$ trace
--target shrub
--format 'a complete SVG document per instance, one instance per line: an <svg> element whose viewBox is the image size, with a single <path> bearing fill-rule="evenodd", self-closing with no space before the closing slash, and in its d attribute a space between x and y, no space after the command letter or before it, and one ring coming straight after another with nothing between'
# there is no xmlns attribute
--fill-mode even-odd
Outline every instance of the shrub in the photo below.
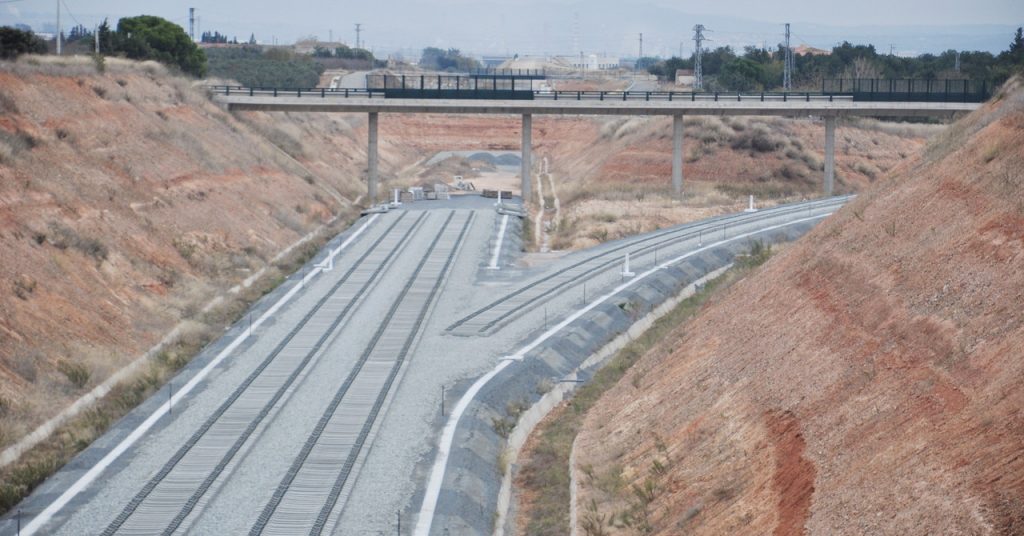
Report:
<svg viewBox="0 0 1024 536"><path fill-rule="evenodd" d="M106 21L99 29L101 45L101 50L108 54L123 54L133 60L154 60L178 68L183 72L198 77L205 76L207 69L207 59L205 53L194 43L180 26L160 17L145 15L119 19L116 31L111 31Z"/></svg>
<svg viewBox="0 0 1024 536"><path fill-rule="evenodd" d="M773 135L767 126L760 124L756 124L753 128L738 135L733 139L732 148L737 149L749 149L759 152L771 152L782 148L785 144L784 140L780 137Z"/></svg>
<svg viewBox="0 0 1024 536"><path fill-rule="evenodd" d="M23 277L16 278L13 283L13 292L19 299L26 300L28 299L29 295L33 293L37 285L35 280L27 276L21 276Z"/></svg>
<svg viewBox="0 0 1024 536"><path fill-rule="evenodd" d="M86 255L90 256L101 262L106 260L109 254L108 248L102 242L97 239L89 237L84 237L75 230L61 224L52 221L50 225L51 235L49 239L53 245L59 249L66 249L70 247L79 251Z"/></svg>
<svg viewBox="0 0 1024 536"><path fill-rule="evenodd" d="M72 385L79 389L84 388L88 383L92 373L83 365L64 360L60 360L57 365L57 369L65 376Z"/></svg>
<svg viewBox="0 0 1024 536"><path fill-rule="evenodd" d="M47 43L30 31L25 31L6 26L0 27L0 59L11 60L23 54L45 54L47 51Z"/></svg>

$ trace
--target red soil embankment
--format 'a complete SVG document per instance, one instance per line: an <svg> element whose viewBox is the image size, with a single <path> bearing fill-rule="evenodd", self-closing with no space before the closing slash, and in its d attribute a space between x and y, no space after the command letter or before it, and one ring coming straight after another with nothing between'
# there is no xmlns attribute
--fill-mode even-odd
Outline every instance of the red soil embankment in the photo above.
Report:
<svg viewBox="0 0 1024 536"><path fill-rule="evenodd" d="M597 404L578 439L575 470L580 482L580 516L612 516L606 534L828 534L1021 534L1024 530L1024 334L1024 90L1018 80L991 103L955 124L915 157L727 293L643 360Z"/></svg>

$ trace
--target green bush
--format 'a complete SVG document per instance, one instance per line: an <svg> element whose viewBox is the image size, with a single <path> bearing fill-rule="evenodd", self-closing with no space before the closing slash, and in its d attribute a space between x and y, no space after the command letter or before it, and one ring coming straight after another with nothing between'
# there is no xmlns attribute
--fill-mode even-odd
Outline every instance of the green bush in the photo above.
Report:
<svg viewBox="0 0 1024 536"><path fill-rule="evenodd" d="M0 27L0 59L13 59L20 55L28 53L43 54L47 53L47 45L45 41L37 36L32 31L25 31L6 26Z"/></svg>
<svg viewBox="0 0 1024 536"><path fill-rule="evenodd" d="M275 48L265 50L258 46L245 46L237 48L212 49L208 51L209 65L209 74L214 77L234 80L245 86L256 87L291 88L309 88L317 86L324 68L307 56L297 55L285 49Z"/></svg>
<svg viewBox="0 0 1024 536"><path fill-rule="evenodd" d="M183 72L196 77L204 77L207 71L207 59L205 53L194 43L180 26L160 17L142 15L142 16L122 18L118 23L116 31L111 31L108 24L104 21L99 30L102 53L109 55L123 55L136 60L154 60L179 69Z"/></svg>

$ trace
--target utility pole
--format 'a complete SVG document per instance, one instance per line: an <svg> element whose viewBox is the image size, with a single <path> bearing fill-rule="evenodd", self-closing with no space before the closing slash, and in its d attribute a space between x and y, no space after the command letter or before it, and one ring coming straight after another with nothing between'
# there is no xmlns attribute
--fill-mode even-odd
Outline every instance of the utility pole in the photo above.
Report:
<svg viewBox="0 0 1024 536"><path fill-rule="evenodd" d="M56 44L56 52L59 57L62 53L62 44L61 37L62 39L61 16L61 0L57 0L57 21Z"/></svg>
<svg viewBox="0 0 1024 536"><path fill-rule="evenodd" d="M100 45L99 26L94 27L95 54L100 55Z"/></svg>
<svg viewBox="0 0 1024 536"><path fill-rule="evenodd" d="M643 58L643 32L639 33L639 58Z"/></svg>
<svg viewBox="0 0 1024 536"><path fill-rule="evenodd" d="M958 74L961 70L961 52L957 51L955 57L955 64L954 69Z"/></svg>
<svg viewBox="0 0 1024 536"><path fill-rule="evenodd" d="M793 58L791 44L790 23L785 23L785 40L784 63L784 72L783 87L784 91L792 91L792 85Z"/></svg>
<svg viewBox="0 0 1024 536"><path fill-rule="evenodd" d="M355 25L356 37L356 47L354 47L358 49L361 48L361 23L356 23Z"/></svg>
<svg viewBox="0 0 1024 536"><path fill-rule="evenodd" d="M694 33L695 48L694 57L694 90L703 90L702 60L703 42L706 38L703 34L706 28L703 24L698 24L693 27Z"/></svg>
<svg viewBox="0 0 1024 536"><path fill-rule="evenodd" d="M190 6L189 11L189 35L191 40L195 43L195 8Z"/></svg>

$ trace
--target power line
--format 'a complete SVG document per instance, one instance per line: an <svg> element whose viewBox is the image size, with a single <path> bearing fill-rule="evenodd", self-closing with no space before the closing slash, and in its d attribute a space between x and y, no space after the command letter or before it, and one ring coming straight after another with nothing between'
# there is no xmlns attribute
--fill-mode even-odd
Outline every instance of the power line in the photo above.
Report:
<svg viewBox="0 0 1024 536"><path fill-rule="evenodd" d="M695 33L694 38L695 43L694 62L694 90L703 90L702 56L703 50L703 41L707 40L703 33L706 29L703 24L696 24L693 29Z"/></svg>
<svg viewBox="0 0 1024 536"><path fill-rule="evenodd" d="M783 88L786 92L792 90L792 75L794 64L791 44L790 23L785 23L785 40L784 63L784 71Z"/></svg>

